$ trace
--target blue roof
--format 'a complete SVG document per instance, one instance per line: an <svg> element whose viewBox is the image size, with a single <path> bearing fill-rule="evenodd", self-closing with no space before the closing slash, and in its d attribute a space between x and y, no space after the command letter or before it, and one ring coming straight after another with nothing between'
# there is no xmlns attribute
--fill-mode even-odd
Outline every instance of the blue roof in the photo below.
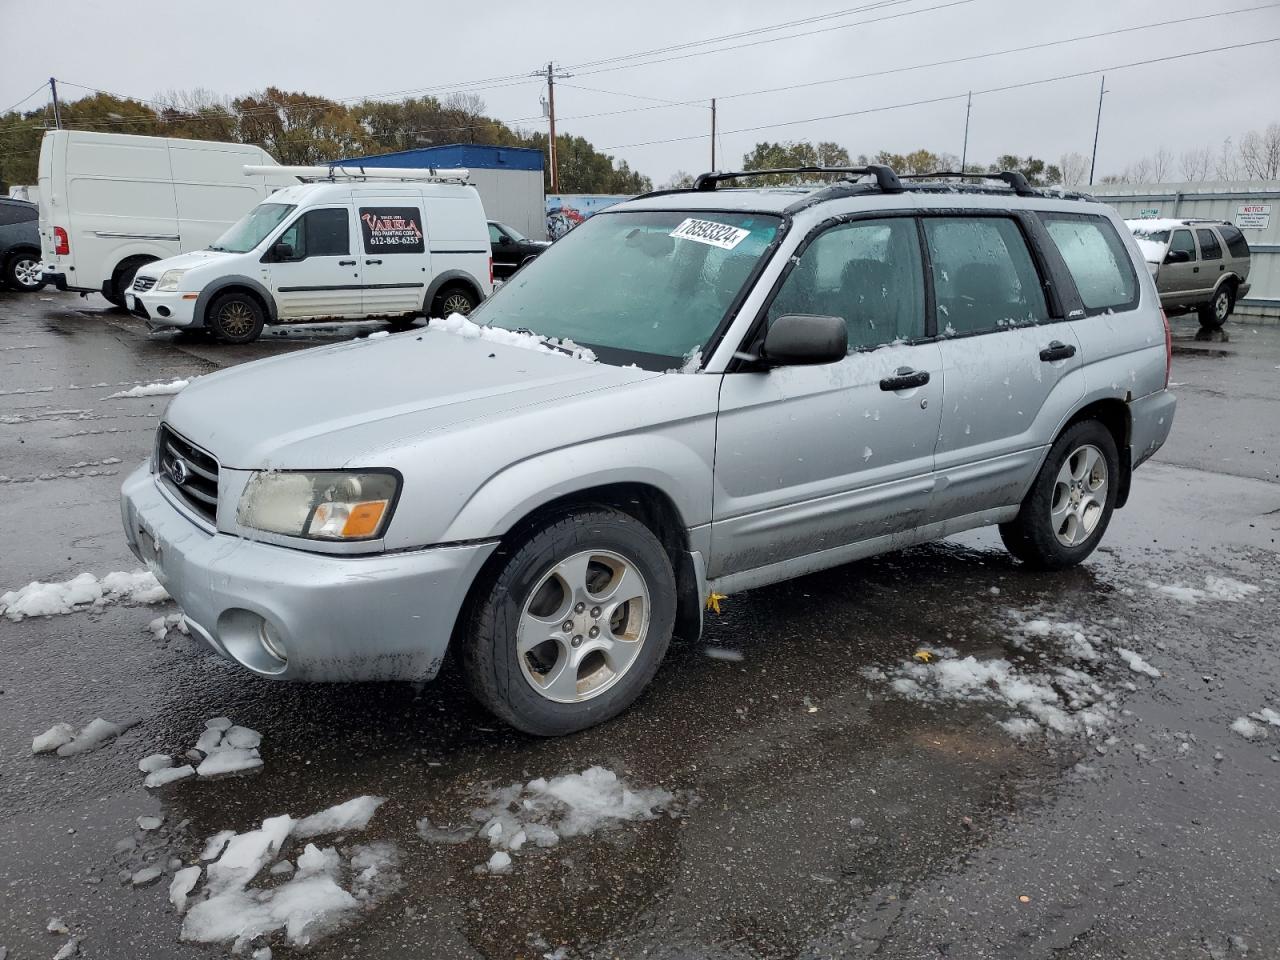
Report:
<svg viewBox="0 0 1280 960"><path fill-rule="evenodd" d="M540 149L474 144L450 144L362 157L347 158L336 163L380 167L419 168L427 167L440 168L464 167L474 169L503 169L533 171L542 171L544 167L543 154Z"/></svg>

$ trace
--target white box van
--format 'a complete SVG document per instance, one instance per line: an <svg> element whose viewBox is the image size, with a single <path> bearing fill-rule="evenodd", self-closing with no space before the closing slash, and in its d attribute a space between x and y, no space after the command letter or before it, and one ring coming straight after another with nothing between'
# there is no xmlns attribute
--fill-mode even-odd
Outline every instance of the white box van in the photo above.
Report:
<svg viewBox="0 0 1280 960"><path fill-rule="evenodd" d="M266 322L314 319L391 318L395 326L408 326L417 315L466 314L492 291L492 261L485 214L476 188L466 183L467 171L377 171L378 179L397 174L398 180L335 179L285 188L263 201L207 249L144 265L127 294L129 309L154 325L207 329L224 342L243 343L257 338ZM282 168L305 175L328 168Z"/></svg>
<svg viewBox="0 0 1280 960"><path fill-rule="evenodd" d="M207 246L249 209L275 190L298 183L297 178L274 172L245 177L244 165L275 166L275 160L257 146L194 140L60 130L46 132L42 141L38 169L41 242L46 281L63 290L100 293L117 305L124 306L123 295L141 265Z"/></svg>

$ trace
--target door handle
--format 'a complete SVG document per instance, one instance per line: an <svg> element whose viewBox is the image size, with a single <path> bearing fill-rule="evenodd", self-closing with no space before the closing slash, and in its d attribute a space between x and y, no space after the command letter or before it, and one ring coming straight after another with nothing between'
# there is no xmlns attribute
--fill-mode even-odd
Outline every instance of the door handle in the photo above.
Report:
<svg viewBox="0 0 1280 960"><path fill-rule="evenodd" d="M885 378L880 381L880 389L884 391L899 391L919 387L928 383L931 375L926 371L916 371L908 367L902 367L897 370L894 376Z"/></svg>
<svg viewBox="0 0 1280 960"><path fill-rule="evenodd" d="M1039 357L1042 362L1051 362L1063 360L1073 357L1076 353L1076 347L1055 340L1039 352Z"/></svg>
<svg viewBox="0 0 1280 960"><path fill-rule="evenodd" d="M351 266L357 264L357 260L351 259L353 260L346 260L338 261L338 266Z"/></svg>
<svg viewBox="0 0 1280 960"><path fill-rule="evenodd" d="M1192 270L1193 273L1198 273L1200 269L1198 266L1194 266Z"/></svg>
<svg viewBox="0 0 1280 960"><path fill-rule="evenodd" d="M383 261L380 259L366 259L365 262L366 265L381 265Z"/></svg>

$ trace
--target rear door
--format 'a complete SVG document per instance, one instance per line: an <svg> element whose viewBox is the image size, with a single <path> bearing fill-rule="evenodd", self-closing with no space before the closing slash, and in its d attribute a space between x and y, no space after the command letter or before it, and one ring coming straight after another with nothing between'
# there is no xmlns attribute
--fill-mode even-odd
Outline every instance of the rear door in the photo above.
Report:
<svg viewBox="0 0 1280 960"><path fill-rule="evenodd" d="M330 204L306 209L287 226L264 255L263 263L281 320L295 319L361 316L362 309L361 268L353 249L352 211L349 205ZM288 244L289 251L282 250L280 244Z"/></svg>
<svg viewBox="0 0 1280 960"><path fill-rule="evenodd" d="M426 227L421 196L396 196L385 198L358 197L356 203L356 214L359 223L364 313L369 316L396 315L415 312L422 309L430 263L426 242Z"/></svg>
<svg viewBox="0 0 1280 960"><path fill-rule="evenodd" d="M1064 409L1083 395L1079 344L1056 295L1047 293L1048 267L1028 240L1030 228L1022 215L994 215L984 212L966 216L930 216L923 219L940 332L946 399L934 462L938 480L931 517L934 521L975 514L1017 503L1037 471L1044 446L1050 442Z"/></svg>
<svg viewBox="0 0 1280 960"><path fill-rule="evenodd" d="M1200 279L1201 287L1206 290L1211 290L1216 286L1219 279L1226 271L1226 262L1222 246L1215 231L1209 228L1197 228L1196 232L1200 253L1201 268Z"/></svg>

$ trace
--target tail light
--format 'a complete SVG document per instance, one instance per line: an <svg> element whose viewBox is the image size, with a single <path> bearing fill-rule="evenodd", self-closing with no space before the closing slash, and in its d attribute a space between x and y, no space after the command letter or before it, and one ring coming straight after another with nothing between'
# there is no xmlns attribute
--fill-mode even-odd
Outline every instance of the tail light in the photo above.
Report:
<svg viewBox="0 0 1280 960"><path fill-rule="evenodd" d="M1162 309L1161 313L1164 327L1166 354L1166 373L1164 385L1167 390L1171 377L1172 353L1172 347L1171 330L1167 314Z"/></svg>
<svg viewBox="0 0 1280 960"><path fill-rule="evenodd" d="M490 256L488 261L489 273L489 280L491 288L494 282L494 261L492 256Z"/></svg>
<svg viewBox="0 0 1280 960"><path fill-rule="evenodd" d="M62 256L69 255L69 238L66 230L61 227L54 227L54 251L56 255Z"/></svg>

